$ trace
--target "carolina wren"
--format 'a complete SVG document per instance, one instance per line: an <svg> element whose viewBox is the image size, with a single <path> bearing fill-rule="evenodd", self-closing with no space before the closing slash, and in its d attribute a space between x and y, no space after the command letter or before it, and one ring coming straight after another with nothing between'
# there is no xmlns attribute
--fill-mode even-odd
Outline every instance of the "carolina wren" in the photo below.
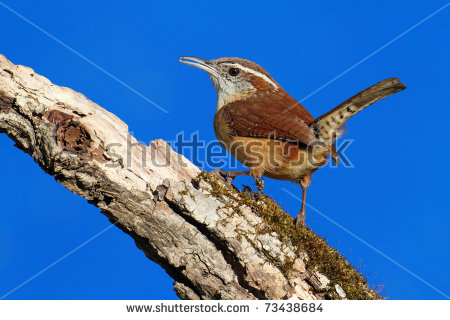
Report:
<svg viewBox="0 0 450 320"><path fill-rule="evenodd" d="M327 154L337 164L339 160L334 143L341 133L341 128L347 120L371 104L406 88L397 78L389 78L378 83L357 94L325 114L315 119L302 105L293 98L261 67L255 63L244 59L227 57L214 60L209 60L193 57L180 57L179 62L207 71L217 92L217 107L214 119L214 128L217 139L240 162L250 169L249 171L219 171L230 183L237 175L249 175L258 180L262 175L275 179L292 181L300 184L302 188L302 200L301 209L295 220L296 226L302 225L305 220L305 209L306 191L310 184L312 173L327 162Z"/></svg>

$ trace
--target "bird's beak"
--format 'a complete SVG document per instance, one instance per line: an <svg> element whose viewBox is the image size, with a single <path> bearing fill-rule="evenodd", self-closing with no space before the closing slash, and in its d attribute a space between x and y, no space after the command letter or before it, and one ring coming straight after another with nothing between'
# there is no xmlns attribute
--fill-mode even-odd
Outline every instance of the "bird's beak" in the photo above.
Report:
<svg viewBox="0 0 450 320"><path fill-rule="evenodd" d="M203 70L207 72L211 75L218 77L220 75L218 71L216 69L211 61L200 58L188 56L183 56L179 58L179 62L183 63L187 65L193 66Z"/></svg>

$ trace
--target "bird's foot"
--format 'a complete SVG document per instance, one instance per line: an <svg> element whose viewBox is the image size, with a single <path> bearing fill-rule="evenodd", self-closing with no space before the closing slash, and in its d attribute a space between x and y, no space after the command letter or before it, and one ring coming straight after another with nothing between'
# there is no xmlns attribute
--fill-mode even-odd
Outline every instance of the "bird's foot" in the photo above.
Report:
<svg viewBox="0 0 450 320"><path fill-rule="evenodd" d="M305 224L305 220L306 216L305 212L300 212L295 219L295 227L298 229L304 226Z"/></svg>
<svg viewBox="0 0 450 320"><path fill-rule="evenodd" d="M231 184L234 179L234 177L230 175L227 171L219 169L215 169L211 171L210 170L209 174L219 180L219 181L227 186L231 186L233 184Z"/></svg>

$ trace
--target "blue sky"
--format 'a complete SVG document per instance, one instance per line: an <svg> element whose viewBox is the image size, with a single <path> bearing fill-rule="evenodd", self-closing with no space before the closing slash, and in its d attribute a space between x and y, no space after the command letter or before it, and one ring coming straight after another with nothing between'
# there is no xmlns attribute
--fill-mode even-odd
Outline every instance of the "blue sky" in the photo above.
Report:
<svg viewBox="0 0 450 320"><path fill-rule="evenodd" d="M123 119L137 138L145 144L158 137L172 142L180 131L190 135L196 131L205 142L215 140L212 123L216 100L215 92L205 72L177 63L178 56L189 55L210 58L234 56L250 59L260 64L294 97L300 100L446 4L446 1L381 0L373 1L230 1L226 2L198 1L23 1L1 0L5 4L167 110L166 114L0 5L0 52L13 62L31 67L56 84L73 88ZM386 255L439 290L450 296L450 278L445 272L449 265L448 234L450 223L448 149L450 105L449 79L450 75L450 7L447 7L303 102L304 106L316 117L363 89L382 79L397 76L409 88L372 106L349 121L347 138L355 139L346 152L354 168L322 168L314 175L307 202L365 241L369 246L311 210L307 211L307 222L367 275L371 285L384 285L383 294L392 299L446 299L443 295L388 259ZM97 209L78 196L74 195L41 171L31 158L12 146L12 142L3 133L0 137L0 169L2 180L0 187L0 297L107 227L109 222ZM111 228L85 246L10 294L6 299L175 299L171 280L160 267L146 258L129 237L116 228ZM283 190L300 195L300 187L289 183L266 179L265 191L292 214L297 214L300 203ZM249 178L239 177L236 184L252 184Z"/></svg>

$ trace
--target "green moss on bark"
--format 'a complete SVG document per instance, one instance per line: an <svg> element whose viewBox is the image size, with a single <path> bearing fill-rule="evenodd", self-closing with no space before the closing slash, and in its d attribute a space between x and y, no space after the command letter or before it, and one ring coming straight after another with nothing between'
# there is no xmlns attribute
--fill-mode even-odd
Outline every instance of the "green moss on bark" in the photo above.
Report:
<svg viewBox="0 0 450 320"><path fill-rule="evenodd" d="M305 262L308 270L317 271L324 275L331 281L330 285L339 284L345 292L348 299L360 300L375 299L382 299L377 292L369 288L365 276L355 270L354 266L350 263L335 249L328 245L324 238L317 235L307 226L300 228L295 228L294 219L287 213L273 200L267 195L253 191L248 187L244 187L243 191L228 187L203 170L199 175L199 179L206 181L211 187L211 194L224 203L223 207L232 209L238 215L243 205L248 206L252 211L263 219L264 223L257 227L257 233L262 234L275 232L282 243L296 248L298 254L305 252L308 257ZM282 271L286 277L290 277L293 267L293 260L289 259L282 261L269 255L268 253L264 253L268 259ZM240 235L246 237L245 233Z"/></svg>

